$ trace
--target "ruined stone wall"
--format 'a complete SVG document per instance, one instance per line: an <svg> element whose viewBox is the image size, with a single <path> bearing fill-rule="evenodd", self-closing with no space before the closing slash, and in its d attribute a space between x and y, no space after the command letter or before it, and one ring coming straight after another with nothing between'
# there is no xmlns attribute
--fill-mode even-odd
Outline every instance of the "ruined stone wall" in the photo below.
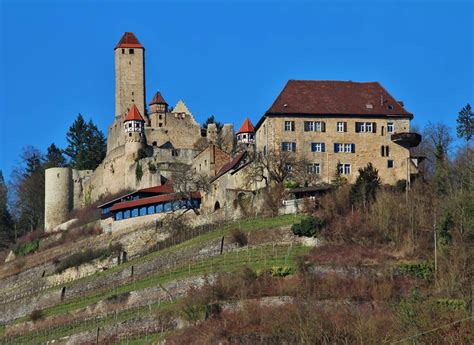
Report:
<svg viewBox="0 0 474 345"><path fill-rule="evenodd" d="M145 128L145 132L148 144L150 145L159 147L169 141L176 149L192 149L194 145L200 138L200 127L191 114L183 113L168 113L162 114L150 114L151 126ZM162 119L158 118L162 115Z"/></svg>
<svg viewBox="0 0 474 345"><path fill-rule="evenodd" d="M408 132L410 128L410 119L376 118L343 118L307 116L289 117L267 117L257 132L257 151L262 152L265 145L267 150L279 151L283 142L296 142L296 159L305 159L310 163L319 163L321 168L320 182L330 182L334 178L337 162L351 164L351 174L346 176L349 182L354 182L358 174L358 169L364 167L370 162L378 169L382 183L394 184L398 180L407 179L407 166L409 155L409 150L391 141L391 134L387 133L387 122L394 122L394 132ZM326 132L310 132L304 131L304 121L325 121ZM376 133L355 133L355 122L376 122ZM334 143L340 143L355 144L355 153L334 153ZM325 142L325 152L311 152L311 142ZM284 131L284 121L295 121L295 131ZM347 132L338 133L336 129L337 122L347 122ZM381 155L381 146L389 146L389 157ZM388 168L388 160L393 160L394 168Z"/></svg>

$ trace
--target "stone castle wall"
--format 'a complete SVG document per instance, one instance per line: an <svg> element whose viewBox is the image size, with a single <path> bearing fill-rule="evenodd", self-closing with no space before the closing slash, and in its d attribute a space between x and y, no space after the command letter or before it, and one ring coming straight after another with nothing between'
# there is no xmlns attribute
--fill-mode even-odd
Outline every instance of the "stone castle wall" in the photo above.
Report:
<svg viewBox="0 0 474 345"><path fill-rule="evenodd" d="M394 184L399 180L407 178L407 164L409 164L409 150L391 141L391 134L387 133L387 122L394 122L394 132L408 132L410 128L410 119L377 118L331 117L301 116L280 117L267 117L264 122L258 129L256 135L257 151L263 152L264 148L268 151L278 152L281 148L281 142L296 142L296 150L295 155L297 159L303 159L310 163L319 163L321 168L319 176L320 182L330 182L335 177L337 162L351 164L351 174L346 176L349 182L354 182L358 174L358 169L365 167L370 161L378 170L382 183ZM376 122L376 133L355 133L355 122ZM316 132L304 131L304 121L325 121L326 132ZM340 143L355 144L355 153L334 153L334 143ZM311 152L311 142L325 142L325 152ZM285 121L295 121L295 131L285 131L284 127ZM336 132L337 122L347 122L347 132ZM381 146L389 146L389 157L381 156ZM393 160L394 168L388 168L387 160Z"/></svg>

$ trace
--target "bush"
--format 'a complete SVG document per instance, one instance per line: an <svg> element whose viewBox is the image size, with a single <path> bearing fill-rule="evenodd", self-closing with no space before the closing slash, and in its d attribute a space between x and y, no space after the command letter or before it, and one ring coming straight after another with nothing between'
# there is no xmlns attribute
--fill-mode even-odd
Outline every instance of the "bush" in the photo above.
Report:
<svg viewBox="0 0 474 345"><path fill-rule="evenodd" d="M235 229L231 232L231 234L232 242L235 243L240 247L242 247L248 244L248 239L246 235L246 234L239 230Z"/></svg>
<svg viewBox="0 0 474 345"><path fill-rule="evenodd" d="M297 182L291 181L287 181L284 183L284 187L287 188L291 188L289 189L296 188L297 188L301 185Z"/></svg>
<svg viewBox="0 0 474 345"><path fill-rule="evenodd" d="M294 269L290 267L286 266L273 266L270 272L272 277L284 277L294 273Z"/></svg>
<svg viewBox="0 0 474 345"><path fill-rule="evenodd" d="M29 319L32 321L36 321L40 319L44 316L43 311L39 309L34 309L29 316Z"/></svg>
<svg viewBox="0 0 474 345"><path fill-rule="evenodd" d="M413 277L427 280L431 280L433 278L434 274L434 267L433 263L425 262L426 263L410 264L404 264L400 266L402 273L405 274L409 275Z"/></svg>
<svg viewBox="0 0 474 345"><path fill-rule="evenodd" d="M157 167L154 163L150 161L149 163L148 161L148 169L150 172L151 173L156 173L157 171Z"/></svg>
<svg viewBox="0 0 474 345"><path fill-rule="evenodd" d="M56 273L60 273L67 269L71 267L78 267L83 264L90 262L96 259L100 259L101 260L105 259L113 254L119 253L122 249L122 245L119 243L115 243L107 248L99 249L87 249L78 253L73 254L61 261L58 265L56 269Z"/></svg>
<svg viewBox="0 0 474 345"><path fill-rule="evenodd" d="M292 225L292 231L295 235L300 236L310 237L314 237L319 234L324 225L324 221L317 217L306 217L299 223Z"/></svg>
<svg viewBox="0 0 474 345"><path fill-rule="evenodd" d="M142 167L139 161L137 161L136 166L135 173L136 181L139 182L140 182L143 176L143 172Z"/></svg>
<svg viewBox="0 0 474 345"><path fill-rule="evenodd" d="M24 256L35 251L39 248L40 240L41 239L35 239L30 242L22 244L17 245L13 250L16 256Z"/></svg>

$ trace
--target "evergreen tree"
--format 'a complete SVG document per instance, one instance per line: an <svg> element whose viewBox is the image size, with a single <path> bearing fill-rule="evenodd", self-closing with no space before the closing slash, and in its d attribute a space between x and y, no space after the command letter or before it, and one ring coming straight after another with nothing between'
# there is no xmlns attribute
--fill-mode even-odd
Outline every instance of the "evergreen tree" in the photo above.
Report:
<svg viewBox="0 0 474 345"><path fill-rule="evenodd" d="M207 129L208 125L214 123L212 124L216 124L217 130L219 133L223 126L223 124L222 123L215 120L215 116L213 115L212 115L208 117L202 127L203 129Z"/></svg>
<svg viewBox="0 0 474 345"><path fill-rule="evenodd" d="M45 168L60 167L65 167L66 165L66 160L61 150L53 143L48 147L44 165L45 165Z"/></svg>
<svg viewBox="0 0 474 345"><path fill-rule="evenodd" d="M347 179L343 176L342 175L340 169L340 165L341 165L340 161L337 162L334 178L331 182L331 183L335 189L336 187L336 189L346 184L347 183Z"/></svg>
<svg viewBox="0 0 474 345"><path fill-rule="evenodd" d="M469 103L459 111L457 121L457 133L458 137L466 139L467 144L471 140L474 134L474 114L472 111Z"/></svg>
<svg viewBox="0 0 474 345"><path fill-rule="evenodd" d="M0 248L7 247L9 243L13 242L14 238L14 225L12 217L7 207L8 193L7 187L4 180L2 171L0 169Z"/></svg>
<svg viewBox="0 0 474 345"><path fill-rule="evenodd" d="M78 114L76 119L69 129L67 136L68 145L64 152L71 159L70 162L71 167L81 170L91 170L96 168L101 163L105 156L106 152L106 141L103 134L91 120L87 124L81 114Z"/></svg>
<svg viewBox="0 0 474 345"><path fill-rule="evenodd" d="M373 167L372 163L370 163L364 168L359 170L359 175L356 180L355 184L351 187L350 194L350 199L353 204L362 204L365 208L368 203L374 200L378 189L380 186L380 178L378 174L378 170Z"/></svg>

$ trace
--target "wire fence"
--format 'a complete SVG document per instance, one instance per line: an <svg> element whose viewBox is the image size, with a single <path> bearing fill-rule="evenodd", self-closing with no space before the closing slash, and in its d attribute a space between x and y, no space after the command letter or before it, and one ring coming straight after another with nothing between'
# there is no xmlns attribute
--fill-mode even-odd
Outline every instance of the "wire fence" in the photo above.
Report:
<svg viewBox="0 0 474 345"><path fill-rule="evenodd" d="M190 259L188 264L172 264L146 284L140 281L134 281L129 286L129 291L137 291L144 288L160 286L162 290L167 290L161 286L162 282L175 280L178 278L193 275L204 275L230 271L247 265L255 267L268 267L274 265L287 265L292 264L292 260L300 251L299 247L290 245L284 246L273 245L265 247L238 249L223 253L217 257ZM151 303L144 294L142 301L134 305L119 305L114 308L107 308L99 315L93 315L79 319L73 319L69 313L65 315L62 324L55 323L52 318L50 323L45 322L44 329L27 333L22 332L18 335L11 335L1 340L6 344L25 344L43 342L61 337L86 331L93 331L99 329L103 329L114 324L118 335L122 321L139 318L145 316L152 318L161 306L178 298L186 292L186 289L162 294L161 298Z"/></svg>

